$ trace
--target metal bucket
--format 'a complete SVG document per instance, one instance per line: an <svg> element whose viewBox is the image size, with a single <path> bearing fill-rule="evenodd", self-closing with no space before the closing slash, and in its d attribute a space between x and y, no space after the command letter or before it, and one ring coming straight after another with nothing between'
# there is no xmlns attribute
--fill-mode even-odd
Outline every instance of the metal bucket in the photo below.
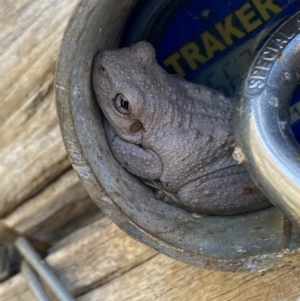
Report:
<svg viewBox="0 0 300 301"><path fill-rule="evenodd" d="M124 1L118 0L84 0L79 4L71 19L64 36L57 67L56 84L56 97L59 120L65 145L73 166L93 200L117 225L137 240L173 258L198 267L216 270L239 272L260 271L272 266L288 263L297 254L300 243L300 237L297 226L288 221L280 211L274 207L252 213L228 217L195 214L155 199L153 191L138 179L130 174L119 165L112 155L107 144L102 122L103 116L93 94L91 75L93 58L99 51L118 47L123 31L124 25L137 1L133 0Z"/></svg>

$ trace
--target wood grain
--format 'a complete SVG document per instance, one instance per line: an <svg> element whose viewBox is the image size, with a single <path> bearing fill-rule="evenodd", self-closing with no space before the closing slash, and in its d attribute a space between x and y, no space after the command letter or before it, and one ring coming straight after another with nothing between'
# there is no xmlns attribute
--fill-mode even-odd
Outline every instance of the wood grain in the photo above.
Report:
<svg viewBox="0 0 300 301"><path fill-rule="evenodd" d="M82 229L77 233L72 234L70 239L59 248L47 257L47 261L67 289L75 296L79 296L100 285L122 274L148 260L157 253L155 251L135 241L122 231L107 218L104 218ZM19 274L0 284L0 301L11 301L15 300L32 301L32 295L28 290L23 276Z"/></svg>
<svg viewBox="0 0 300 301"><path fill-rule="evenodd" d="M36 93L39 89L40 85L49 74L53 75L59 47L63 32L67 23L68 18L78 1L70 1L66 0L58 1L51 0L39 1L38 0L28 1L0 1L0 11L4 12L1 19L0 52L0 64L1 68L0 75L1 106L0 119L0 124L2 124L28 99Z"/></svg>
<svg viewBox="0 0 300 301"><path fill-rule="evenodd" d="M9 215L3 219L3 223L21 233L24 233L42 241L46 241L51 243L55 242L60 235L57 235L57 231L61 231L61 228L76 219L86 214L94 212L98 213L100 217L101 211L88 196L88 194L73 170L71 169L65 173L49 185L43 191L20 206Z"/></svg>
<svg viewBox="0 0 300 301"><path fill-rule="evenodd" d="M47 260L68 290L81 301L115 300L122 301L145 301L160 300L164 301L185 300L203 300L207 301L218 300L239 300L243 301L260 300L297 301L300 295L300 289L297 284L300 277L300 268L299 259L296 263L262 273L237 274L216 272L192 267L169 258L135 241L114 225L106 217L82 229L78 230L52 249L52 254L48 256ZM32 297L21 274L16 276L0 284L0 300L10 301L17 300L30 301Z"/></svg>
<svg viewBox="0 0 300 301"><path fill-rule="evenodd" d="M96 301L100 300L119 301L148 301L152 300L169 301L180 300L215 301L219 300L226 301L239 300L243 301L258 300L297 301L300 295L300 289L297 284L300 277L300 264L296 266L286 266L279 269L262 273L239 274L215 272L191 267L159 254L117 278L111 281L79 298L80 301Z"/></svg>
<svg viewBox="0 0 300 301"><path fill-rule="evenodd" d="M59 127L57 123L54 98L54 91L52 87L48 94L42 99L36 99L19 110L0 130L0 154L1 158L0 165L0 216L6 215L14 209L21 203L38 192L69 167L70 165L66 152L63 145Z"/></svg>
<svg viewBox="0 0 300 301"><path fill-rule="evenodd" d="M41 1L37 0L29 1L24 0L8 1L1 0L0 5L0 23L1 27L0 36L0 155L0 217L5 216L21 203L41 190L54 179L70 167L68 159L62 141L56 115L53 85L55 66L62 35L70 15L78 1L64 0L60 1L50 0Z"/></svg>

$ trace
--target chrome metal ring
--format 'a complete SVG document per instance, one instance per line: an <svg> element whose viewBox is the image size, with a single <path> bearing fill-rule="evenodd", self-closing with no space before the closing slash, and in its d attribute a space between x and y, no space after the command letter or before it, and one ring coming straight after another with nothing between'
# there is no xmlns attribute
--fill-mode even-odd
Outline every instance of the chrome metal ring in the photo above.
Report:
<svg viewBox="0 0 300 301"><path fill-rule="evenodd" d="M234 117L237 148L236 152L241 160L245 164L253 179L270 201L284 212L289 219L296 222L300 225L300 147L294 137L289 124L289 107L290 101L297 84L300 73L300 10L282 24L263 45L251 64L237 91Z"/></svg>

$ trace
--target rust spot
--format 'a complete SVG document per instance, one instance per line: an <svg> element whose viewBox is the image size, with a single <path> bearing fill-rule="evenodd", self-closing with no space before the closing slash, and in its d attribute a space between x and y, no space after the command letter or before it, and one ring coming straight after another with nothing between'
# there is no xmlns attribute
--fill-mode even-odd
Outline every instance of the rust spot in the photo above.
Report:
<svg viewBox="0 0 300 301"><path fill-rule="evenodd" d="M278 60L282 58L282 52L281 52L277 54L277 58Z"/></svg>
<svg viewBox="0 0 300 301"><path fill-rule="evenodd" d="M255 188L250 187L247 187L243 188L243 195L250 195L254 194L258 192L258 189L254 187Z"/></svg>
<svg viewBox="0 0 300 301"><path fill-rule="evenodd" d="M132 124L131 125L129 129L131 133L136 133L140 131L143 127L141 123L138 121L137 121Z"/></svg>

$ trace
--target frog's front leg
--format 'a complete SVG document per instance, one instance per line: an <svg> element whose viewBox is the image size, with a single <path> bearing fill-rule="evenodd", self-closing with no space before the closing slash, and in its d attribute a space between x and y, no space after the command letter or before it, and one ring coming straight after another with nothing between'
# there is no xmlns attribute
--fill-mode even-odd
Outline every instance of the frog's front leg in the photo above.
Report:
<svg viewBox="0 0 300 301"><path fill-rule="evenodd" d="M113 154L116 159L120 164L123 167L131 173L141 178L149 180L154 180L159 179L162 173L163 169L162 162L160 158L156 153L151 150L147 149L132 143L127 142L116 135L111 127L108 122L105 122L105 129L108 143Z"/></svg>

